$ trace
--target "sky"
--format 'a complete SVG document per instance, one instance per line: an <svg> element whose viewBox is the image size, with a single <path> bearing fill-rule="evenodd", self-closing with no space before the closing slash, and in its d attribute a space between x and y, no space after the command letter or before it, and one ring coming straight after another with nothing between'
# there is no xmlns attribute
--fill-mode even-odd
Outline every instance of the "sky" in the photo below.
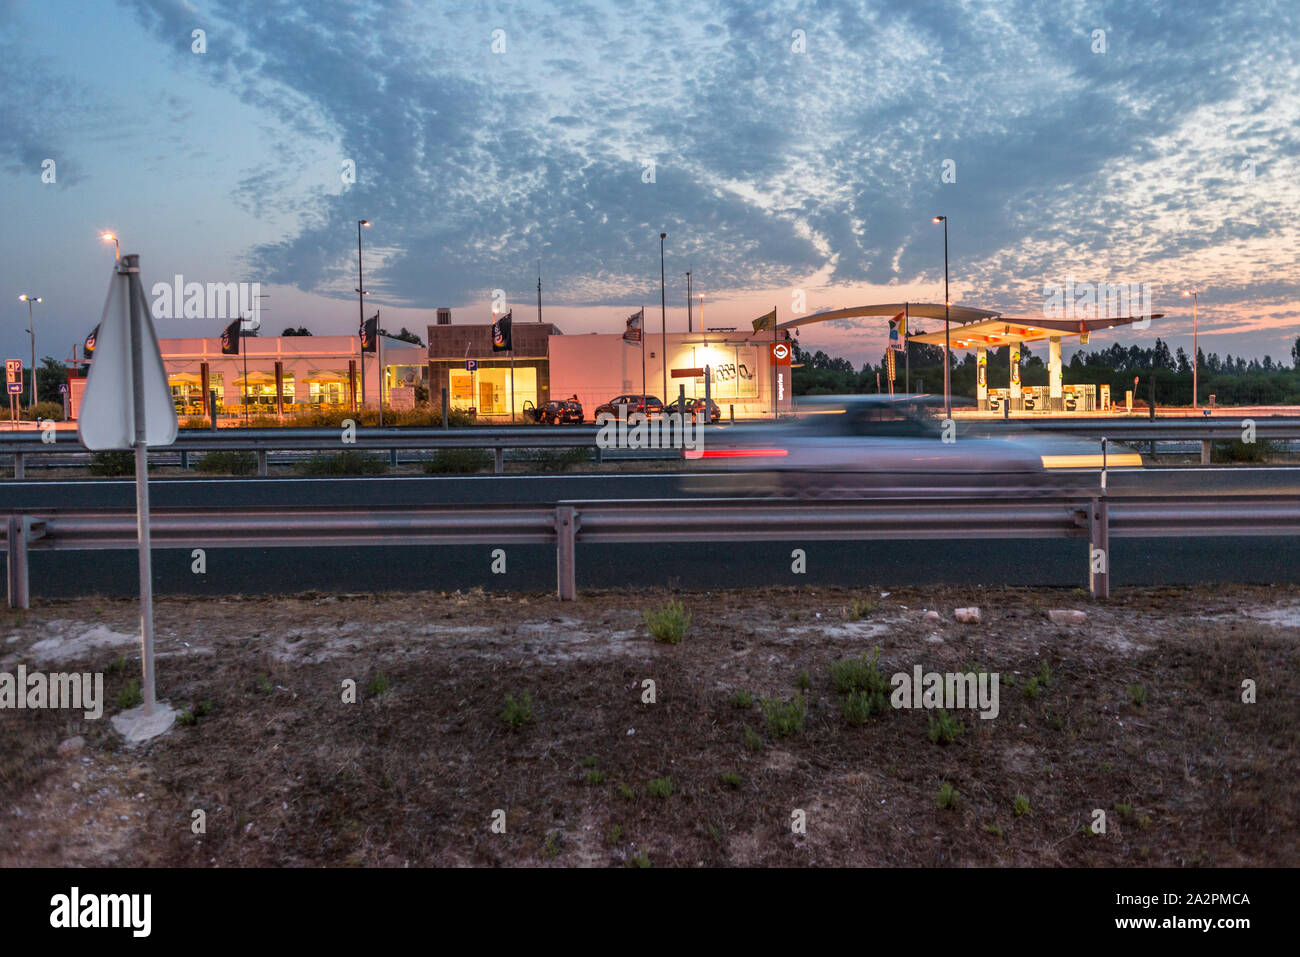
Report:
<svg viewBox="0 0 1300 957"><path fill-rule="evenodd" d="M568 334L622 331L624 317L644 304L650 331L660 328L659 233L664 240L668 330L686 329L685 272L692 271L707 327L743 326L775 307L780 318L873 302L943 301L943 230L930 217L948 215L950 300L1028 318L1042 314L1049 283L1150 283L1156 322L1093 336L1091 348L1161 339L1191 351L1193 289L1203 352L1287 359L1300 328L1300 11L1296 2L817 2L285 3L274 0L0 1L0 350L12 358L30 355L26 293L43 296L35 316L38 354L66 358L98 320L113 267L112 229L141 261L144 282L260 282L264 335L302 324L318 335L356 332L357 219L370 219L363 250L368 306L391 332L403 325L422 334L441 305L460 323L490 320L495 289L520 321L535 319L538 260L543 278L543 316ZM801 346L877 363L886 337L883 320L854 319L801 327ZM157 319L159 336L218 335L220 318Z"/></svg>

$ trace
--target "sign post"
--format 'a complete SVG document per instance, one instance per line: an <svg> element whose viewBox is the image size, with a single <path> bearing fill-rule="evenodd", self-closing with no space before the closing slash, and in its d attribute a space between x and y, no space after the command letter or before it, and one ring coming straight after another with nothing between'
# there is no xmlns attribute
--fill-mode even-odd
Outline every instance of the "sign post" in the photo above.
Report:
<svg viewBox="0 0 1300 957"><path fill-rule="evenodd" d="M143 722L126 722L128 737L138 741L166 730L175 718L170 708L155 718L156 702L147 447L173 444L178 426L175 409L139 273L139 255L122 255L115 268L96 344L96 356L85 387L85 400L77 431L83 445L90 450L134 449L135 463L142 659Z"/></svg>
<svg viewBox="0 0 1300 957"><path fill-rule="evenodd" d="M9 397L11 428L17 428L17 395L21 394L23 387L23 374L21 360L9 359L5 360L7 393Z"/></svg>

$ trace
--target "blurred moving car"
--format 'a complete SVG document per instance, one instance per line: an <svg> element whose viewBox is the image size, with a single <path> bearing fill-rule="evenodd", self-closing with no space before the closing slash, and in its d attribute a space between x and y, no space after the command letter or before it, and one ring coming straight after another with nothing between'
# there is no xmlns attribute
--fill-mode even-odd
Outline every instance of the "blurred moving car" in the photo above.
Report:
<svg viewBox="0 0 1300 957"><path fill-rule="evenodd" d="M959 438L955 425L944 429L941 398L934 396L858 396L802 398L796 417L775 425L734 427L712 434L703 449L686 453L696 467L732 474L730 482L711 475L707 490L732 494L822 498L858 497L889 490L908 494L976 492L1005 487L1048 492L1091 484L1103 461L1098 441L1040 436L1030 434L980 436L978 419L967 421ZM1140 455L1113 443L1106 458L1109 468L1141 466Z"/></svg>
<svg viewBox="0 0 1300 957"><path fill-rule="evenodd" d="M566 400L552 400L540 407L534 407L530 401L525 401L523 412L539 424L561 425L570 424L582 424L584 420L584 412L581 404L575 395Z"/></svg>
<svg viewBox="0 0 1300 957"><path fill-rule="evenodd" d="M687 398L683 401L680 397L667 405L664 409L665 414L684 414L692 420L703 411L706 399L702 398ZM720 407L710 399L708 421L714 423L720 422L721 417Z"/></svg>
<svg viewBox="0 0 1300 957"><path fill-rule="evenodd" d="M627 417L638 412L651 416L661 416L664 412L663 402L656 396L631 394L633 395L620 395L597 407L594 414L597 419L603 414L607 414L616 418L620 415L620 408L626 409Z"/></svg>

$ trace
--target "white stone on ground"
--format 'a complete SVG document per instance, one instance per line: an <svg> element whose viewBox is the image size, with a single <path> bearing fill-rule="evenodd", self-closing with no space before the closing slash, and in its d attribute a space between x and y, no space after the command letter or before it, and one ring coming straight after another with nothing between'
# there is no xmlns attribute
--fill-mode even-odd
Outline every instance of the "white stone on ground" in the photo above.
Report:
<svg viewBox="0 0 1300 957"><path fill-rule="evenodd" d="M1080 610L1066 609L1052 609L1047 611L1047 615L1052 622L1059 624L1082 624L1086 619L1086 612Z"/></svg>
<svg viewBox="0 0 1300 957"><path fill-rule="evenodd" d="M976 607L966 607L954 609L954 616L958 622L969 624L979 623L981 620L980 608Z"/></svg>
<svg viewBox="0 0 1300 957"><path fill-rule="evenodd" d="M128 743L140 743L169 731L180 711L172 708L165 702L156 702L153 716L146 715L144 705L121 712L111 719L112 725L125 739Z"/></svg>

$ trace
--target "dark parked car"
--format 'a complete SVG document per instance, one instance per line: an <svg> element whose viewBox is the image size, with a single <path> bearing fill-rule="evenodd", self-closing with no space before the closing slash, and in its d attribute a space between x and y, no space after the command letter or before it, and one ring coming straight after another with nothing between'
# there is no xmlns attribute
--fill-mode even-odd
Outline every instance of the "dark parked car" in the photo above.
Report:
<svg viewBox="0 0 1300 957"><path fill-rule="evenodd" d="M684 405L684 414L692 419L704 409L705 398L686 398ZM709 400L709 412L708 421L714 423L720 422L721 412L716 402ZM683 407L680 396L665 407L665 414L683 413Z"/></svg>
<svg viewBox="0 0 1300 957"><path fill-rule="evenodd" d="M575 395L568 399L562 400L552 400L540 407L533 407L530 402L526 402L523 411L537 423L553 425L580 424L584 423L584 412L581 404L577 399Z"/></svg>
<svg viewBox="0 0 1300 957"><path fill-rule="evenodd" d="M617 418L621 407L626 409L627 417L639 412L651 416L663 416L664 408L662 401L657 397L632 394L618 396L594 410L597 421L603 413Z"/></svg>

